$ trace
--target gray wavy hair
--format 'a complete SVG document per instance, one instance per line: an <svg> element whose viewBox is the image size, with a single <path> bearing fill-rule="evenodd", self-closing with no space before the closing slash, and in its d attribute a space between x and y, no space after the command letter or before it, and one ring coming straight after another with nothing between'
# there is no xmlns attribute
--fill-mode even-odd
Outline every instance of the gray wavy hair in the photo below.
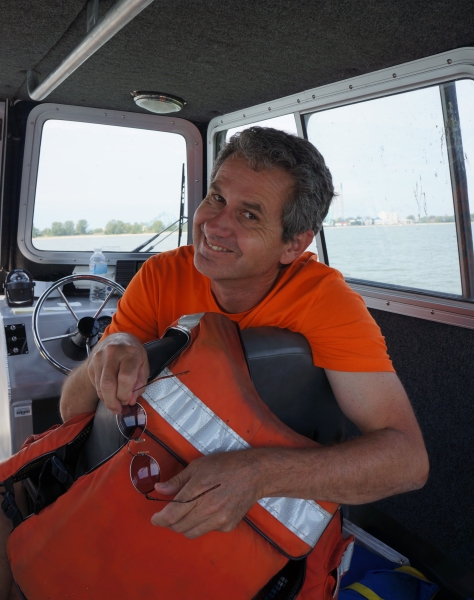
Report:
<svg viewBox="0 0 474 600"><path fill-rule="evenodd" d="M335 194L331 174L321 154L309 141L276 129L254 126L234 134L219 152L211 172L211 182L213 182L219 169L228 158L235 154L244 157L255 171L278 168L286 170L293 178L294 184L291 194L285 203L282 214L283 242L291 241L299 234L312 230L316 235L321 228Z"/></svg>

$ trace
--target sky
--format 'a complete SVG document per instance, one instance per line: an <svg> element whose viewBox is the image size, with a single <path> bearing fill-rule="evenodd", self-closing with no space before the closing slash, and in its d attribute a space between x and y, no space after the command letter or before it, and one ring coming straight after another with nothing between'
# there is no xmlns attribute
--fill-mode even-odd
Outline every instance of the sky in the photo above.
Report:
<svg viewBox="0 0 474 600"><path fill-rule="evenodd" d="M53 221L60 221L86 219L92 229L102 227L110 220L114 219L126 222L147 222L165 213L170 219L179 217L181 190L182 165L186 162L186 146L184 138L178 134L124 127L55 120L48 120L43 128L35 205L34 225L40 229L50 226Z"/></svg>
<svg viewBox="0 0 474 600"><path fill-rule="evenodd" d="M413 215L453 215L453 209L450 178L439 91L437 86L314 113L307 120L308 138L322 153L331 171L336 190L342 198L344 217L376 217L380 211L397 212L400 219ZM179 214L182 164L186 162L185 139L177 134L107 125L51 120L46 122L43 129L35 206L34 225L40 229L50 226L53 221L87 219L90 228L104 227L110 219L132 222L149 222L161 215L163 221L177 219ZM474 191L474 116L471 108L474 104L474 81L464 80L456 84L469 188ZM296 134L295 116L291 114L254 123L276 127ZM249 126L229 129L228 136Z"/></svg>
<svg viewBox="0 0 474 600"><path fill-rule="evenodd" d="M439 90L437 86L316 113L309 117L307 128L309 139L322 153L332 173L336 191L342 195L345 217L367 216L376 217L380 211L397 212L400 219L409 216L454 215L451 184ZM474 100L474 81L463 81L456 84L466 166L470 187L474 192L474 173L468 157L474 158L474 122L472 111Z"/></svg>

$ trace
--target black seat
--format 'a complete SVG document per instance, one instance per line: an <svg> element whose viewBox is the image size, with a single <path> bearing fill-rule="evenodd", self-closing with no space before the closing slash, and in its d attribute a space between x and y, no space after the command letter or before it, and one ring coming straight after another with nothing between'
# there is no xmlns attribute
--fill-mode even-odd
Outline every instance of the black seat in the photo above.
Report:
<svg viewBox="0 0 474 600"><path fill-rule="evenodd" d="M324 369L314 366L310 345L303 335L289 330L272 327L263 327L242 330L241 335L248 362L252 380L261 398L278 418L293 430L322 444L331 444L343 441L347 434L349 422L338 406Z"/></svg>

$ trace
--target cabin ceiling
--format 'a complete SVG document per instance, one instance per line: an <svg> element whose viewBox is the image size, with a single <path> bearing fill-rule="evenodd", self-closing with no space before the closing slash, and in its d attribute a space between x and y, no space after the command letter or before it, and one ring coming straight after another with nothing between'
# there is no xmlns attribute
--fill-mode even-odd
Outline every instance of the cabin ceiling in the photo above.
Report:
<svg viewBox="0 0 474 600"><path fill-rule="evenodd" d="M474 46L474 11L472 0L443 0L424 2L409 0L299 0L267 0L240 2L233 0L204 0L200 2L156 0L149 6L55 90L45 101L74 105L140 112L145 112L134 104L129 92L138 89L171 93L184 98L188 103L179 116L195 122L204 123L219 115L271 100L307 89L464 46ZM0 21L0 99L29 99L26 88L26 70L33 68L45 76L81 41L86 32L87 3L83 0L3 0ZM100 0L100 17L114 4L113 0Z"/></svg>

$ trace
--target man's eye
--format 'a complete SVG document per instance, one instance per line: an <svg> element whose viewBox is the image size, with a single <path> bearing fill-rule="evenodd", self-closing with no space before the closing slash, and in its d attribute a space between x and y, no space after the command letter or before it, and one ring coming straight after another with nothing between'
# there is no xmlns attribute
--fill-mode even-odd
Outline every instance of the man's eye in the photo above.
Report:
<svg viewBox="0 0 474 600"><path fill-rule="evenodd" d="M225 201L223 197L218 194L213 194L212 196L213 200L214 200L219 203L225 203Z"/></svg>
<svg viewBox="0 0 474 600"><path fill-rule="evenodd" d="M252 212L246 211L243 214L246 219L251 220L257 220L257 218Z"/></svg>

